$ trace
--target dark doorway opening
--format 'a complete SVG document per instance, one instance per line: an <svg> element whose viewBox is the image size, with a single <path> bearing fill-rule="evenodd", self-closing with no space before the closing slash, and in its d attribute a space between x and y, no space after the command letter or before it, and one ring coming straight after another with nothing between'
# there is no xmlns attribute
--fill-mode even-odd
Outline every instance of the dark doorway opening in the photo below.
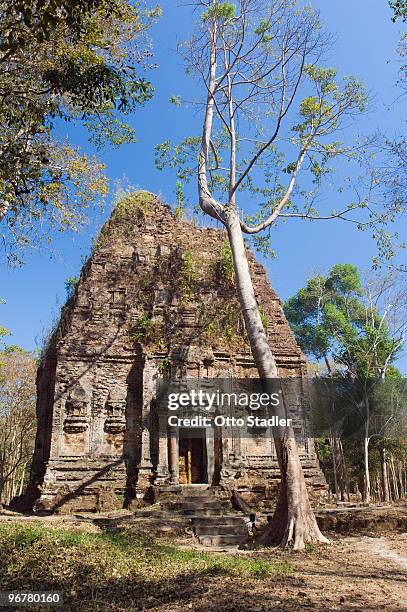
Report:
<svg viewBox="0 0 407 612"><path fill-rule="evenodd" d="M194 435L192 438L190 430L180 430L179 435L179 484L203 484L208 482L207 470L206 435L205 430L194 430Z"/></svg>

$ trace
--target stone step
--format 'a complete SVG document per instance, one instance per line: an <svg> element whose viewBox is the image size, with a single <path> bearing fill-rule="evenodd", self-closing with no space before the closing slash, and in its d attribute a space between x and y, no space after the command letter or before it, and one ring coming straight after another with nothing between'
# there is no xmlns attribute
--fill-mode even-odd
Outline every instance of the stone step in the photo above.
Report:
<svg viewBox="0 0 407 612"><path fill-rule="evenodd" d="M214 497L215 493L214 488L208 488L205 484L203 488L199 488L189 487L183 486L181 490L181 495L187 497Z"/></svg>
<svg viewBox="0 0 407 612"><path fill-rule="evenodd" d="M190 497L188 496L197 497L214 497L217 491L221 487L214 487L207 484L202 485L160 485L159 491L161 496L163 497L176 495Z"/></svg>
<svg viewBox="0 0 407 612"><path fill-rule="evenodd" d="M194 525L202 525L200 524L209 525L216 525L241 525L243 520L241 515L225 515L220 514L213 516L194 516L193 521Z"/></svg>
<svg viewBox="0 0 407 612"><path fill-rule="evenodd" d="M195 488L191 487L174 488L166 490L163 497L160 501L160 507L165 514L171 513L176 516L189 520L200 543L206 546L237 547L247 540L247 530L242 515L233 513L230 500L219 497L214 490L204 486Z"/></svg>
<svg viewBox="0 0 407 612"><path fill-rule="evenodd" d="M246 526L244 524L240 525L236 524L232 525L202 524L194 525L194 529L197 536L206 536L227 535L246 536L247 532Z"/></svg>
<svg viewBox="0 0 407 612"><path fill-rule="evenodd" d="M183 509L179 510L179 513L185 516L194 516L199 515L205 517L218 517L220 514L221 510L218 508L212 508L208 507L210 508L190 509Z"/></svg>
<svg viewBox="0 0 407 612"><path fill-rule="evenodd" d="M184 503L205 504L215 504L221 501L218 497L212 496L213 497L205 496L185 496L181 495L179 496L173 497L167 500L178 503Z"/></svg>
<svg viewBox="0 0 407 612"><path fill-rule="evenodd" d="M84 486L87 490L96 489L105 486L111 487L112 485L125 488L127 483L127 477L114 476L116 477L102 478L98 478L94 477L93 479L89 478L83 479L85 478L71 479L59 478L55 479L55 483L59 485L60 484L75 488ZM88 483L91 481L91 484Z"/></svg>
<svg viewBox="0 0 407 612"><path fill-rule="evenodd" d="M220 546L237 547L245 542L245 536L237 535L218 535L212 536L206 535L208 536L198 536L198 540L202 545L209 546Z"/></svg>
<svg viewBox="0 0 407 612"><path fill-rule="evenodd" d="M194 531L200 543L206 546L219 546L236 547L245 542L247 537L247 531L245 523L241 515L223 515L218 513L211 516L196 516L192 518L192 523Z"/></svg>
<svg viewBox="0 0 407 612"><path fill-rule="evenodd" d="M168 502L162 505L168 508L172 508L176 509L180 508L185 509L195 509L197 510L207 508L215 508L221 511L223 507L221 503L217 500L205 500L195 501L187 499L188 500L180 500L182 499Z"/></svg>

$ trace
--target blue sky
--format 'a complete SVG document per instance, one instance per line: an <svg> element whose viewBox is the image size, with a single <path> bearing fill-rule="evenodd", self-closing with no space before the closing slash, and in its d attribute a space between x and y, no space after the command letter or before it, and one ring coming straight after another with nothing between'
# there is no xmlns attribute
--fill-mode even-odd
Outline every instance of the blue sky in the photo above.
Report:
<svg viewBox="0 0 407 612"><path fill-rule="evenodd" d="M184 98L192 97L191 83L185 75L180 60L175 53L177 38L182 39L191 27L191 17L188 9L168 0L162 0L163 16L152 32L158 67L150 76L156 87L155 98L146 108L136 112L130 119L137 131L138 143L115 150L104 151L100 156L107 166L107 173L112 182L126 176L131 184L161 194L169 202L174 201L174 176L156 170L154 166L154 145L168 138L175 140L199 131L199 115L187 109L178 109L168 103L171 94L179 94ZM400 61L396 51L402 25L392 23L390 10L386 0L315 0L312 4L319 9L329 31L335 35L336 42L328 60L344 74L357 75L365 84L374 99L370 112L357 129L362 133L372 133L378 128L394 133L400 130L404 121L402 103L398 98L400 92L395 85ZM28 255L26 267L14 270L0 269L0 296L8 302L0 307L0 323L12 331L9 341L30 350L36 347L43 333L58 315L59 309L65 298L64 284L67 277L77 275L84 257L89 253L91 240L107 213L101 216L95 213L89 225L80 236L60 236L55 244L58 255L35 253ZM286 299L302 286L313 271L325 270L339 262L349 262L368 270L376 247L368 235L359 233L348 225L335 222L312 223L294 222L278 228L273 236L273 245L278 255L277 259L266 262L271 282L282 299ZM62 136L66 135L86 150L91 151L81 130L64 127ZM398 233L406 235L406 218L399 221ZM329 202L332 195L328 184L322 196ZM407 372L407 359L403 358L399 365Z"/></svg>

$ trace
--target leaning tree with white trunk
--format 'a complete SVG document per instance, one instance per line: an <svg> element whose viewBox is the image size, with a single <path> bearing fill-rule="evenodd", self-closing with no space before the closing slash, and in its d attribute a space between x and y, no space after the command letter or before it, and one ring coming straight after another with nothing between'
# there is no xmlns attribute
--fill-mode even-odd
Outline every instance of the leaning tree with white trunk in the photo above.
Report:
<svg viewBox="0 0 407 612"><path fill-rule="evenodd" d="M353 151L331 136L348 125L349 120L365 110L366 93L359 81L351 77L338 82L336 70L320 66L324 52L330 47L331 39L324 33L318 14L309 7L299 8L294 0L237 0L233 3L214 0L193 0L192 5L198 15L196 32L179 48L186 64L187 73L195 76L205 95L198 103L203 112L202 136L188 137L174 149L168 140L157 147L157 164L160 169L167 164L178 169L178 178L191 179L195 158L198 181L199 205L203 212L223 224L227 231L232 253L237 291L253 356L261 379L274 379L280 374L265 331L251 278L244 235L251 235L257 242L257 246L266 248L271 227L283 219L338 219L358 223L360 227L375 226L384 220L369 207L367 198L374 185L374 179L367 183L367 191L341 210L322 212L316 206L316 187L329 169L329 161L338 156L352 157ZM303 549L308 541L328 542L319 529L310 503L297 447L292 431L275 429L275 441L282 481L274 518L265 535L266 542ZM297 181L301 171L312 178L312 187L306 194L298 190ZM362 214L369 213L362 219L354 218L358 211ZM179 106L180 99L175 95L172 100Z"/></svg>

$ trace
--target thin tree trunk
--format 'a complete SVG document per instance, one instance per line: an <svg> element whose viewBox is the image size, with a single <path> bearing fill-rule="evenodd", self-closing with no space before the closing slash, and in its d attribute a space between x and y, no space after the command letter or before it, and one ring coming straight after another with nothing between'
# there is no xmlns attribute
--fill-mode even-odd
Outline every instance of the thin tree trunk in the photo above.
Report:
<svg viewBox="0 0 407 612"><path fill-rule="evenodd" d="M400 496L402 500L405 496L405 491L403 478L402 465L400 459L398 462L398 471L400 486Z"/></svg>
<svg viewBox="0 0 407 612"><path fill-rule="evenodd" d="M334 441L337 470L338 488L339 486L340 499L342 502L345 501L345 468L343 455L341 452L341 448L340 441L335 435Z"/></svg>
<svg viewBox="0 0 407 612"><path fill-rule="evenodd" d="M235 192L239 182L235 183L236 139L235 135L233 98L231 94L231 82L227 70L227 98L229 114L230 155L229 190L228 204L223 206L214 200L209 189L207 178L207 166L210 150L216 87L217 54L219 50L216 18L210 24L210 50L206 105L198 167L198 185L200 206L204 212L221 221L227 229L232 252L238 296L254 360L261 379L272 379L278 376L277 367L261 319L252 282L242 233L241 224L235 202ZM273 434L281 475L281 485L274 520L265 532L267 543L276 543L284 546L293 543L295 550L303 549L306 542L312 541L329 542L320 532L309 500L302 468L296 443L292 433L283 428L279 431L274 427ZM301 150L288 190L279 204L282 208L289 199L306 152L306 148Z"/></svg>
<svg viewBox="0 0 407 612"><path fill-rule="evenodd" d="M28 462L25 462L22 470L19 487L18 492L19 497L22 493L24 486L25 477L27 465Z"/></svg>
<svg viewBox="0 0 407 612"><path fill-rule="evenodd" d="M389 500L390 502L394 501L394 493L392 490L391 484L389 470L387 473L387 485L389 493Z"/></svg>
<svg viewBox="0 0 407 612"><path fill-rule="evenodd" d="M383 491L382 483L379 477L379 476L376 477L375 488L375 497L376 501L383 501L384 496Z"/></svg>
<svg viewBox="0 0 407 612"><path fill-rule="evenodd" d="M1 474L0 477L0 508L1 510L3 506L6 502L5 501L5 484L6 484Z"/></svg>
<svg viewBox="0 0 407 612"><path fill-rule="evenodd" d="M390 461L390 465L393 482L394 495L395 499L396 500L400 499L399 491L396 473L395 471L394 462L393 456L391 454Z"/></svg>
<svg viewBox="0 0 407 612"><path fill-rule="evenodd" d="M313 510L310 503L303 471L293 430L285 428L272 428L281 475L281 482L277 504L272 522L260 536L262 543L286 546L293 544L295 550L302 550L307 542L329 542L319 530ZM234 210L229 210L227 216L227 228L233 257L237 291L254 360L261 379L272 379L278 376L277 366L268 341L261 319L250 273L244 241L238 216ZM280 405L281 419L286 417Z"/></svg>
<svg viewBox="0 0 407 612"><path fill-rule="evenodd" d="M370 484L369 461L369 438L365 437L364 442L364 481L363 502L369 505L370 501L370 490L371 486Z"/></svg>
<svg viewBox="0 0 407 612"><path fill-rule="evenodd" d="M345 491L348 503L349 501L350 503L350 492L349 481L345 456L342 443L341 438L339 438L338 443L341 458L341 462L343 467L343 474Z"/></svg>
<svg viewBox="0 0 407 612"><path fill-rule="evenodd" d="M363 502L369 505L370 501L370 490L371 486L370 483L369 460L369 444L370 440L369 433L370 421L369 416L369 411L368 400L365 401L366 409L365 435L364 440L364 481Z"/></svg>
<svg viewBox="0 0 407 612"><path fill-rule="evenodd" d="M381 461L382 479L383 501L389 502L389 490L388 486L387 467L387 462L386 449L383 445L380 452Z"/></svg>
<svg viewBox="0 0 407 612"><path fill-rule="evenodd" d="M330 439L330 441L332 454L333 468L334 476L335 496L336 502L337 504L339 500L338 489L338 482L337 467L336 446L335 441L335 437L334 437Z"/></svg>

